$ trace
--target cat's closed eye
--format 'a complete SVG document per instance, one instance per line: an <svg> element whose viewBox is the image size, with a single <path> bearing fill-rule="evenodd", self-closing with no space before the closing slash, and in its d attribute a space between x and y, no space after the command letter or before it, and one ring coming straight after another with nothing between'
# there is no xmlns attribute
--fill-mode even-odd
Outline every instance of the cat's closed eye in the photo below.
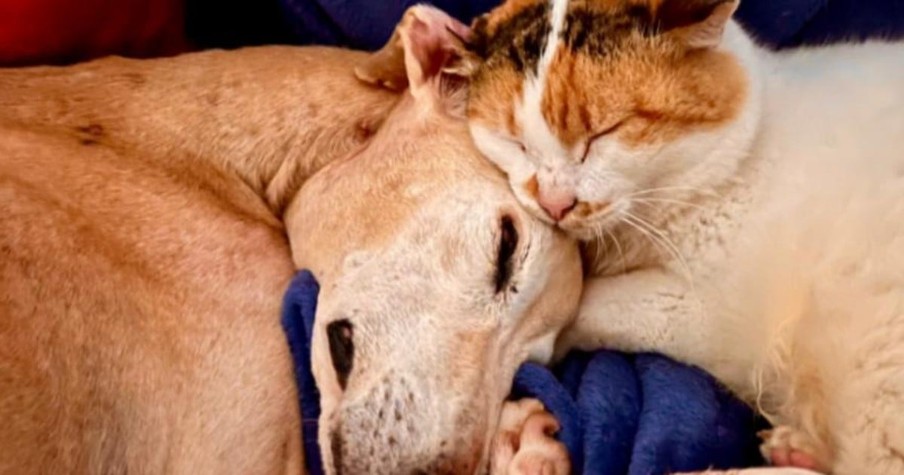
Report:
<svg viewBox="0 0 904 475"><path fill-rule="evenodd" d="M627 122L627 117L616 122L612 125L594 134L587 139L584 152L580 161L581 163L585 162L595 141L616 132L620 128Z"/></svg>
<svg viewBox="0 0 904 475"><path fill-rule="evenodd" d="M512 138L504 138L505 142L506 141L513 146L518 148L522 153L526 154L528 151L527 147L523 142L518 139Z"/></svg>

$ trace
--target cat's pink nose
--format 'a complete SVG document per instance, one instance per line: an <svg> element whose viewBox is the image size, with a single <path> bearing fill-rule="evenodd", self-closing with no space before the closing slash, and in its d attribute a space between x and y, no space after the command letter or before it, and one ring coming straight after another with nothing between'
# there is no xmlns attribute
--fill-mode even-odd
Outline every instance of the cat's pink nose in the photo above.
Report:
<svg viewBox="0 0 904 475"><path fill-rule="evenodd" d="M554 221L560 221L574 208L577 202L575 195L569 192L541 193L538 198L538 203Z"/></svg>

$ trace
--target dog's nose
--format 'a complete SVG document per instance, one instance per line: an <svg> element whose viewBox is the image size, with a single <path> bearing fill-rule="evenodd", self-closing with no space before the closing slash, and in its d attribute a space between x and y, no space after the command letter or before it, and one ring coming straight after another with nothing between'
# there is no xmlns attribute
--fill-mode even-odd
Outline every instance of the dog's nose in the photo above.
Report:
<svg viewBox="0 0 904 475"><path fill-rule="evenodd" d="M551 193L540 193L538 199L538 203L550 217L555 221L560 221L576 206L577 202L575 195L567 191L558 191Z"/></svg>

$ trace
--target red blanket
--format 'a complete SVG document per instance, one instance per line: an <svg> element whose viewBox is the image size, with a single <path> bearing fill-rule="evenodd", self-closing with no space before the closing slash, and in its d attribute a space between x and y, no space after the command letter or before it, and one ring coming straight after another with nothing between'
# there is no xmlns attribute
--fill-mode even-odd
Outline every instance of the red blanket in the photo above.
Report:
<svg viewBox="0 0 904 475"><path fill-rule="evenodd" d="M17 65L47 63L62 63L111 54L141 57L175 54L184 49L184 0L0 0L0 65Z"/></svg>

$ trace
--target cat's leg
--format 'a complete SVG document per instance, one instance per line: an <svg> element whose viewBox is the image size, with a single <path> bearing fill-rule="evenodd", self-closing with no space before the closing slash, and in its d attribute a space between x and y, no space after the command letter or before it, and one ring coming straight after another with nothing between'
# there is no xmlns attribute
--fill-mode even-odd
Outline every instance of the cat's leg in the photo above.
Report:
<svg viewBox="0 0 904 475"><path fill-rule="evenodd" d="M705 365L712 331L715 327L709 318L695 289L684 279L657 269L637 271L613 277L590 278L586 281L579 311L575 322L565 330L557 342L557 352L559 356L572 349L579 349L589 351L605 348L629 352L655 351L692 364Z"/></svg>
<svg viewBox="0 0 904 475"><path fill-rule="evenodd" d="M833 426L834 458L830 472L837 475L897 475L904 474L904 361L899 359L894 361L884 358L865 358L865 361L857 362L860 366L855 374L839 390L830 407Z"/></svg>
<svg viewBox="0 0 904 475"><path fill-rule="evenodd" d="M766 447L775 464L801 464L790 456L796 451L833 475L904 475L904 334L904 300L899 287L882 287L869 280L853 281L838 280L813 285L812 299L805 308L803 316L793 327L785 344L786 352L776 365L777 382L784 381L789 389L777 409L776 430L766 442Z"/></svg>

